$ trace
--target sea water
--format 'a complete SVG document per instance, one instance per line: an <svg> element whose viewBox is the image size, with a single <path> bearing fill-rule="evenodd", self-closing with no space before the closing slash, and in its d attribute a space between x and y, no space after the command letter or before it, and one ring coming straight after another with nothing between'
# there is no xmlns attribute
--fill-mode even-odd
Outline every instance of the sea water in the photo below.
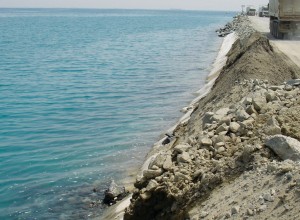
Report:
<svg viewBox="0 0 300 220"><path fill-rule="evenodd" d="M130 170L141 165L147 152L164 131L176 122L182 114L178 111L194 98L193 93L202 88L222 41L213 31L232 19L233 13L196 11L109 10L75 9L0 9L0 219L87 219L101 216L103 206L100 202L103 197L103 192L113 178L118 184L129 174Z"/></svg>

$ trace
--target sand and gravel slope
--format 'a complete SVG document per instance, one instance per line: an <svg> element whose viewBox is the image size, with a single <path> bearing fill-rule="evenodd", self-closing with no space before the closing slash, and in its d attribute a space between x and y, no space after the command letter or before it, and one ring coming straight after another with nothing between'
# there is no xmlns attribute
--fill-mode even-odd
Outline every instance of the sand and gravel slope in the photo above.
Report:
<svg viewBox="0 0 300 220"><path fill-rule="evenodd" d="M276 47L292 61L297 65L300 67L300 41L299 36L297 37L292 37L288 36L283 40L279 40L274 38L269 32L269 18L265 18L257 17L253 16L255 17L249 17L250 23L251 21L251 26L258 31L267 36L271 43L272 44Z"/></svg>
<svg viewBox="0 0 300 220"><path fill-rule="evenodd" d="M226 63L210 92L195 105L189 120L181 123L175 128L169 143L162 144L154 149L150 153L142 175L137 178L130 204L124 215L124 220L194 219L299 219L300 208L300 133L300 97L300 69L286 60L286 56L282 55L272 46L267 38L253 29L246 17L235 18L234 30L239 37L228 54L228 58Z"/></svg>

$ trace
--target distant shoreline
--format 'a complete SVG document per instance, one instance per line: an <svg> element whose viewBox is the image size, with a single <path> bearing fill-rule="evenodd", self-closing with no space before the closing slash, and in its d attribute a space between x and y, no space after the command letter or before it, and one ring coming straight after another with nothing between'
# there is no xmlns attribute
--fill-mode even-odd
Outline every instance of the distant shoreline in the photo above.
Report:
<svg viewBox="0 0 300 220"><path fill-rule="evenodd" d="M136 10L145 11L172 11L177 12L175 11L199 12L211 12L230 13L235 13L238 11L232 10L233 11L215 10L201 10L183 9L156 9L134 8L91 8L89 7L85 8L77 7L79 8L73 7L0 7L0 11L2 9L13 9L30 10L34 9L35 10L39 9L42 10L121 10L132 11Z"/></svg>

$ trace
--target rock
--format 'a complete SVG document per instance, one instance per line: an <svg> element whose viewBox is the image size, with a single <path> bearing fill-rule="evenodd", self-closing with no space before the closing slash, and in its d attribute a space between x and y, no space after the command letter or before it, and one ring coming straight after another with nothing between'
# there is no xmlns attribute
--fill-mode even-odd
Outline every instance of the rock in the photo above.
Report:
<svg viewBox="0 0 300 220"><path fill-rule="evenodd" d="M154 180L152 180L154 179L150 180L146 188L146 191L150 191L149 192L154 190L159 184Z"/></svg>
<svg viewBox="0 0 300 220"><path fill-rule="evenodd" d="M224 216L226 216L224 217L228 219L231 218L232 215L231 212L227 211L229 212L226 212Z"/></svg>
<svg viewBox="0 0 300 220"><path fill-rule="evenodd" d="M209 213L205 211L201 211L200 216L200 218L205 218Z"/></svg>
<svg viewBox="0 0 300 220"><path fill-rule="evenodd" d="M275 196L276 195L276 191L273 189L271 189L270 192L271 196Z"/></svg>
<svg viewBox="0 0 300 220"><path fill-rule="evenodd" d="M272 135L281 134L281 128L279 127L279 123L277 121L274 116L272 118L267 121L267 125L265 126L264 131L266 135Z"/></svg>
<svg viewBox="0 0 300 220"><path fill-rule="evenodd" d="M125 188L126 187L119 186L112 180L110 184L108 189L104 191L106 192L104 194L105 196L103 202L106 204L110 205L115 204L118 200L122 200L127 194Z"/></svg>
<svg viewBox="0 0 300 220"><path fill-rule="evenodd" d="M265 202L264 198L262 197L264 196L259 196L259 197L258 201L260 205L263 205Z"/></svg>
<svg viewBox="0 0 300 220"><path fill-rule="evenodd" d="M256 114L257 114L257 112L254 107L253 105L249 105L246 109L246 111L249 115Z"/></svg>
<svg viewBox="0 0 300 220"><path fill-rule="evenodd" d="M223 117L219 123L219 125L224 124L225 123L228 127L231 121L232 117L227 115L228 116Z"/></svg>
<svg viewBox="0 0 300 220"><path fill-rule="evenodd" d="M266 105L266 98L262 96L257 96L253 98L253 103L254 109L258 112L260 112L262 108Z"/></svg>
<svg viewBox="0 0 300 220"><path fill-rule="evenodd" d="M163 165L163 169L168 170L170 170L172 167L172 159L171 155L167 155L165 159L165 161Z"/></svg>
<svg viewBox="0 0 300 220"><path fill-rule="evenodd" d="M216 124L206 124L206 127L209 132L210 132L216 129L218 125Z"/></svg>
<svg viewBox="0 0 300 220"><path fill-rule="evenodd" d="M270 86L269 89L274 91L281 90L285 87L281 86Z"/></svg>
<svg viewBox="0 0 300 220"><path fill-rule="evenodd" d="M266 193L266 195L265 193L263 197L265 201L272 202L274 201L274 197L269 193Z"/></svg>
<svg viewBox="0 0 300 220"><path fill-rule="evenodd" d="M178 145L174 147L174 151L179 152L177 153L182 153L186 151L187 151L187 148L188 150L191 146L187 144L178 144Z"/></svg>
<svg viewBox="0 0 300 220"><path fill-rule="evenodd" d="M290 159L291 160L296 161L300 161L300 142L297 140L293 138L288 137L283 135L273 135L275 136L271 136L266 139L265 145L274 151L278 156L284 160Z"/></svg>
<svg viewBox="0 0 300 220"><path fill-rule="evenodd" d="M216 129L216 134L218 134L225 131L226 132L227 132L229 128L225 123L221 125Z"/></svg>
<svg viewBox="0 0 300 220"><path fill-rule="evenodd" d="M161 175L163 172L163 170L161 169L154 170L150 169L146 170L145 171L144 169L143 174L146 179L151 179Z"/></svg>
<svg viewBox="0 0 300 220"><path fill-rule="evenodd" d="M228 113L230 109L228 108L222 108L218 110L211 118L212 121L214 121L218 122L222 120L225 116L227 116Z"/></svg>
<svg viewBox="0 0 300 220"><path fill-rule="evenodd" d="M239 213L240 207L239 206L236 206L232 207L231 211L232 215L237 214Z"/></svg>
<svg viewBox="0 0 300 220"><path fill-rule="evenodd" d="M211 124L213 120L212 121L212 116L215 114L212 112L206 112L203 117L202 122L203 120L203 126L206 124Z"/></svg>
<svg viewBox="0 0 300 220"><path fill-rule="evenodd" d="M247 215L251 216L255 215L254 214L253 210L249 209L247 209Z"/></svg>
<svg viewBox="0 0 300 220"><path fill-rule="evenodd" d="M163 164L165 160L165 155L161 154L158 154L150 164L149 167L158 166L156 167L162 168Z"/></svg>
<svg viewBox="0 0 300 220"><path fill-rule="evenodd" d="M176 182L184 180L190 180L190 177L179 172L176 172L174 173L175 175L174 181Z"/></svg>
<svg viewBox="0 0 300 220"><path fill-rule="evenodd" d="M266 210L267 209L267 205L263 204L265 205L261 205L258 210L260 212L262 212Z"/></svg>
<svg viewBox="0 0 300 220"><path fill-rule="evenodd" d="M242 110L238 110L236 113L236 119L241 122L249 118L250 116L245 110L241 109Z"/></svg>
<svg viewBox="0 0 300 220"><path fill-rule="evenodd" d="M141 193L140 196L142 199L143 200L149 200L147 199L151 198L151 193L149 192L144 192L146 193Z"/></svg>
<svg viewBox="0 0 300 220"><path fill-rule="evenodd" d="M287 91L292 91L293 90L293 86L288 84L286 85L285 85L284 89Z"/></svg>
<svg viewBox="0 0 300 220"><path fill-rule="evenodd" d="M293 86L299 86L300 84L300 79L293 79L288 81L287 80L287 84Z"/></svg>
<svg viewBox="0 0 300 220"><path fill-rule="evenodd" d="M205 137L200 140L200 144L204 146L211 146L212 144L212 140L206 137Z"/></svg>
<svg viewBox="0 0 300 220"><path fill-rule="evenodd" d="M229 128L231 132L236 133L239 129L240 127L239 123L235 122L231 122Z"/></svg>
<svg viewBox="0 0 300 220"><path fill-rule="evenodd" d="M218 110L217 110L215 114L218 115L222 115L223 117L227 115L230 109L228 108L222 108Z"/></svg>
<svg viewBox="0 0 300 220"><path fill-rule="evenodd" d="M237 133L238 136L243 135L247 133L247 129L246 125L240 122L238 122L240 126Z"/></svg>
<svg viewBox="0 0 300 220"><path fill-rule="evenodd" d="M217 147L217 149L226 145L225 144L224 142L221 142L217 143L214 145L216 149Z"/></svg>
<svg viewBox="0 0 300 220"><path fill-rule="evenodd" d="M246 106L253 104L252 103L252 98L248 97L247 97L243 99L242 103Z"/></svg>
<svg viewBox="0 0 300 220"><path fill-rule="evenodd" d="M217 151L219 153L221 153L225 151L225 148L223 147L219 147Z"/></svg>
<svg viewBox="0 0 300 220"><path fill-rule="evenodd" d="M256 86L260 85L260 83L258 79L254 79L253 84Z"/></svg>
<svg viewBox="0 0 300 220"><path fill-rule="evenodd" d="M190 160L190 155L186 152L181 153L183 154L178 154L177 157L177 162L180 163L186 163L190 162L191 158Z"/></svg>
<svg viewBox="0 0 300 220"><path fill-rule="evenodd" d="M288 181L292 180L293 176L289 171L288 174L287 172L285 176Z"/></svg>
<svg viewBox="0 0 300 220"><path fill-rule="evenodd" d="M274 92L267 92L266 97L267 102L270 102L275 101L280 99L275 95L275 93Z"/></svg>
<svg viewBox="0 0 300 220"><path fill-rule="evenodd" d="M202 176L204 172L203 170L198 170L193 174L192 178L193 176L193 179L195 179L199 177L203 177Z"/></svg>
<svg viewBox="0 0 300 220"><path fill-rule="evenodd" d="M213 137L213 142L215 146L216 144L221 142L226 143L231 141L230 137L225 135L226 134L220 134L218 135Z"/></svg>

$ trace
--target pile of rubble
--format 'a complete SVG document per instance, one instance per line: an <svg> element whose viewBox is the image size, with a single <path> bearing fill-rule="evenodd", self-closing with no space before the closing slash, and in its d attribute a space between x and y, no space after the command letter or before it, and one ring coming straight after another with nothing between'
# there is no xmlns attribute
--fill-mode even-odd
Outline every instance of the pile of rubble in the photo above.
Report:
<svg viewBox="0 0 300 220"><path fill-rule="evenodd" d="M252 26L251 26L247 16L245 15L238 15L234 17L233 21L230 22L225 25L224 27L217 30L216 31L219 37L224 37L231 33L236 32L239 37L245 38L250 36L255 31Z"/></svg>
<svg viewBox="0 0 300 220"><path fill-rule="evenodd" d="M240 102L213 112L207 112L202 119L202 126L199 130L198 134L190 137L187 142L179 143L175 140L167 145L153 160L135 185L136 189L133 195L130 206L126 211L124 219L190 219L207 218L199 208L215 188L228 181L237 178L243 173L256 169L259 163L272 166L272 161L288 160L300 161L300 122L299 118L300 114L300 80L291 80L279 86L270 86L266 80L245 80L239 84L250 92ZM263 207L256 209L247 209L247 216L251 216L258 212L264 212ZM230 212L230 216L240 214L240 207L237 203ZM272 191L262 198L267 201L275 195ZM228 213L221 213L224 218L230 217ZM193 213L189 210L199 210Z"/></svg>

